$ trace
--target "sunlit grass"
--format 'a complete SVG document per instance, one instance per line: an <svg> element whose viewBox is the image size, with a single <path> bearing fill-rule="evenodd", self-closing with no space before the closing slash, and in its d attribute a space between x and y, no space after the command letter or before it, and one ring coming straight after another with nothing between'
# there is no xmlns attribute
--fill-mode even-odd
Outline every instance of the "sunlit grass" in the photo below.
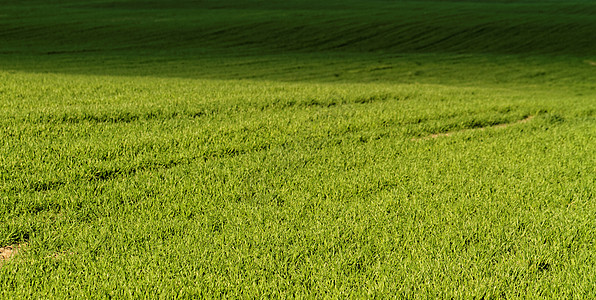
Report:
<svg viewBox="0 0 596 300"><path fill-rule="evenodd" d="M57 3L6 4L0 48L0 248L19 249L0 263L0 295L9 298L144 298L148 297L275 298L475 298L589 298L595 291L596 182L595 68L590 62L591 38L552 44L548 39L572 33L579 38L594 28L591 2L431 2L427 1L324 2L191 2L70 1ZM497 40L471 39L478 25ZM516 31L525 24L541 34ZM380 35L360 43L360 39L374 32ZM558 33L541 32L536 27L563 31ZM415 32L398 31L406 23ZM510 43L528 41L510 49ZM434 40L433 46L416 48Z"/></svg>

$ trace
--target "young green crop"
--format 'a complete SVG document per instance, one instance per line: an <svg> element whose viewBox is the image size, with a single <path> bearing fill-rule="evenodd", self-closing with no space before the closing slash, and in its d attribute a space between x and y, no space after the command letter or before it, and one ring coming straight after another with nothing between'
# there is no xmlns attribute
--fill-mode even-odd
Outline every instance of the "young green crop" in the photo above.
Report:
<svg viewBox="0 0 596 300"><path fill-rule="evenodd" d="M595 293L596 179L595 73L590 38L547 45L548 38L586 34L592 30L594 5L587 1L565 2L430 1L318 2L216 2L104 1L51 3L32 1L25 4L6 3L0 47L0 248L13 245L16 254L0 263L0 295L9 298L153 298L157 297L246 298L393 298L589 298ZM407 24L394 41L378 36L365 43L358 39L373 32L393 32ZM559 30L537 36L517 29L523 24ZM471 39L480 23L496 40ZM417 49L433 40L435 46Z"/></svg>

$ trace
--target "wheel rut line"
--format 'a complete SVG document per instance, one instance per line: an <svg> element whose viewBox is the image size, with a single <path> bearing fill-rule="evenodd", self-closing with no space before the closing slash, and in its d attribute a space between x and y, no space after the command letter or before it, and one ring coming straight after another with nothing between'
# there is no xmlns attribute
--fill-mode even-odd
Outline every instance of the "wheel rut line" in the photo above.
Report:
<svg viewBox="0 0 596 300"><path fill-rule="evenodd" d="M515 125L525 123L533 119L534 118L533 114L523 119L514 122L508 123L497 124L495 125L475 128L471 128L454 131L450 132L440 133L436 133L422 137L412 138L411 141L415 141L426 140L434 139L442 137L448 137L460 133L466 132L481 131L492 128L506 128Z"/></svg>
<svg viewBox="0 0 596 300"><path fill-rule="evenodd" d="M84 179L87 181L105 181L120 177L131 175L141 172L160 169L168 170L178 166L191 164L195 162L201 162L205 163L210 160L232 158L253 153L256 153L270 149L272 145L262 145L257 147L253 147L248 149L238 149L232 148L226 149L222 149L218 151L206 152L200 155L193 156L165 162L152 162L128 168L98 169L94 170L83 176L78 179Z"/></svg>

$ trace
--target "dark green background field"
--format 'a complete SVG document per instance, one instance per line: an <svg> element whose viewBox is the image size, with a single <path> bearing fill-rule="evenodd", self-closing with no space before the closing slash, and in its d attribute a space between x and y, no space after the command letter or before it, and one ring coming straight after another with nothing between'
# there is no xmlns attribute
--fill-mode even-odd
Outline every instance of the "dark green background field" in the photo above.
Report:
<svg viewBox="0 0 596 300"><path fill-rule="evenodd" d="M0 1L0 247L11 246L16 254L0 262L0 295L7 298L74 297L99 298L192 297L225 298L286 297L311 298L593 298L596 294L596 208L594 197L596 186L596 4L592 1L309 1L100 1Z"/></svg>

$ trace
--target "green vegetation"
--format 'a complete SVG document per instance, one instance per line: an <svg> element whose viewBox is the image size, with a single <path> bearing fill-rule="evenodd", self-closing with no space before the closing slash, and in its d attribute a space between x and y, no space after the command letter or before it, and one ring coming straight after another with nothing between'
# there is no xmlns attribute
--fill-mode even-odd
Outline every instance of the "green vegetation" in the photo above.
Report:
<svg viewBox="0 0 596 300"><path fill-rule="evenodd" d="M110 297L303 298L590 298L596 294L596 116L596 3L587 1L196 1L0 1L0 247L13 246L17 254L0 262L0 295L5 298L106 298Z"/></svg>

